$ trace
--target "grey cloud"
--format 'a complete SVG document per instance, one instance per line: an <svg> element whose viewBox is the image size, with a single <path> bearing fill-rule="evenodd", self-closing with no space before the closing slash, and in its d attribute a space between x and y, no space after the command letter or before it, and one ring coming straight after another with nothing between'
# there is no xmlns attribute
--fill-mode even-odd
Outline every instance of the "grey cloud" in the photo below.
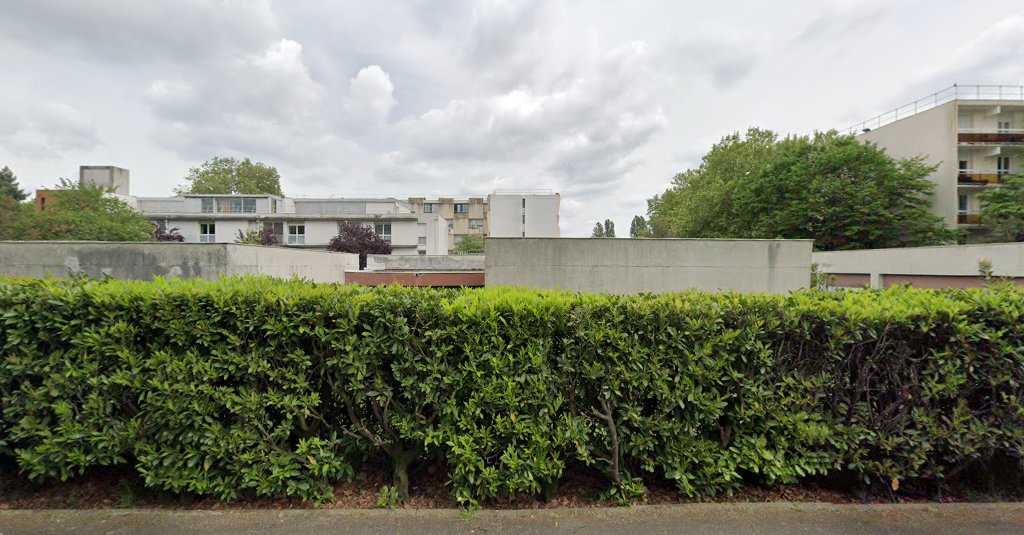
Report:
<svg viewBox="0 0 1024 535"><path fill-rule="evenodd" d="M51 49L59 52L116 61L199 60L227 51L243 50L262 46L276 35L276 22L271 10L270 0L244 0L227 2L215 0L33 0L5 2L0 22L0 31L11 37L22 39L38 49Z"/></svg>
<svg viewBox="0 0 1024 535"><path fill-rule="evenodd" d="M52 103L33 107L22 113L8 112L8 117L0 117L0 122L4 125L0 131L0 139L12 152L39 158L57 158L69 152L89 150L99 145L101 140L95 124L92 118L69 105L57 103Z"/></svg>

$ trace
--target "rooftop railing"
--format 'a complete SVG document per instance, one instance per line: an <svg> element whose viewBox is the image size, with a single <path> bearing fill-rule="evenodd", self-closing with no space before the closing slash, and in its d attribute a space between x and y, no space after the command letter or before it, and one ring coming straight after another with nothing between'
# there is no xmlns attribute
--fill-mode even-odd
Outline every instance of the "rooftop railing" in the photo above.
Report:
<svg viewBox="0 0 1024 535"><path fill-rule="evenodd" d="M842 130L843 133L855 135L864 131L880 127L955 100L1017 100L1024 101L1024 85L955 85L914 101Z"/></svg>

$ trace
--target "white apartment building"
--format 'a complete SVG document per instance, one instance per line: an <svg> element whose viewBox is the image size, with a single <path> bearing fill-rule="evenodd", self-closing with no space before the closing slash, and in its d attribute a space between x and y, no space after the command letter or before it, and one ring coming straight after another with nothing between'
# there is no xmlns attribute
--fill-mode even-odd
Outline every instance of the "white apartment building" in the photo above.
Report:
<svg viewBox="0 0 1024 535"><path fill-rule="evenodd" d="M412 211L423 215L436 214L447 220L450 252L467 235L502 237L556 237L560 236L559 221L560 195L549 190L496 190L486 197L439 197L435 198L413 197L408 199Z"/></svg>
<svg viewBox="0 0 1024 535"><path fill-rule="evenodd" d="M172 197L136 197L130 195L129 170L109 166L81 166L80 181L98 184L112 189L116 195L162 228L176 228L187 242L234 243L240 232L272 228L282 244L295 247L323 248L338 232L339 225L346 222L374 228L375 232L390 243L395 255L448 255L465 235L504 237L560 237L559 218L560 195L549 190L496 190L486 197L442 197L436 198L414 197L405 201L394 198L310 198L269 195L231 195L189 194Z"/></svg>
<svg viewBox="0 0 1024 535"><path fill-rule="evenodd" d="M967 232L968 241L974 241L984 229L979 223L980 203L978 195L988 189L1000 187L1004 175L1024 173L1024 86L953 85L954 86L851 127L849 133L855 134L858 140L874 142L892 156L899 158L924 156L927 162L940 167L928 179L935 183L932 211L952 227L959 227Z"/></svg>
<svg viewBox="0 0 1024 535"><path fill-rule="evenodd" d="M395 199L323 198L297 198L268 195L210 195L191 194L178 197L135 198L134 206L148 219L165 228L177 228L187 242L232 243L237 240L239 232L272 228L282 245L311 248L323 248L337 234L342 223L355 223L371 228L392 246L392 255L445 255L448 250L447 221L436 215L425 217L412 213L407 204Z"/></svg>

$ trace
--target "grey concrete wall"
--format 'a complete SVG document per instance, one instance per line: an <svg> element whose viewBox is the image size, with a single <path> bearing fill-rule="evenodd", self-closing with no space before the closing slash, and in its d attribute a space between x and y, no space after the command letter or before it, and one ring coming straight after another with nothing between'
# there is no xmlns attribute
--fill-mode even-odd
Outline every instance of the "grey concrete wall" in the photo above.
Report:
<svg viewBox="0 0 1024 535"><path fill-rule="evenodd" d="M472 271L483 271L485 267L484 255L403 255L399 256L393 255L368 255L366 271L418 271L449 272Z"/></svg>
<svg viewBox="0 0 1024 535"><path fill-rule="evenodd" d="M344 271L358 267L358 255L282 248L268 248L249 245L227 244L168 243L77 242L0 242L0 274L40 277L51 276L63 277L75 273L82 273L89 277L98 278L104 275L121 279L152 280L155 276L211 279L226 275L245 274L263 274L285 278L297 276L320 282L344 282Z"/></svg>
<svg viewBox="0 0 1024 535"><path fill-rule="evenodd" d="M973 277L979 275L979 262L984 259L990 262L995 276L1024 277L1024 243L1002 243L927 247L898 248L867 250L819 252L813 253L812 258L821 272L835 275L856 274L869 276L871 287L885 286L884 277L908 275L944 277Z"/></svg>
<svg viewBox="0 0 1024 535"><path fill-rule="evenodd" d="M710 240L688 239L508 238L487 238L486 243L486 286L512 285L541 288L614 293L671 292L694 288L710 291L734 290L745 292L783 293L810 285L811 240Z"/></svg>

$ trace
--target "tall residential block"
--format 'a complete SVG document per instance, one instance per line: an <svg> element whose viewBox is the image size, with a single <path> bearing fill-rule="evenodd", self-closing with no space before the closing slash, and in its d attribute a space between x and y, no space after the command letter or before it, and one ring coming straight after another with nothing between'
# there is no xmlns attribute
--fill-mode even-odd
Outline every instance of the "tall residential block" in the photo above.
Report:
<svg viewBox="0 0 1024 535"><path fill-rule="evenodd" d="M1001 186L1005 175L1024 173L1024 86L956 85L849 128L859 140L875 143L893 157L901 158L923 156L929 164L938 165L938 170L927 178L935 184L932 211L951 227L957 227L965 231L968 241L975 241L985 232L979 217L981 204L979 194Z"/></svg>

